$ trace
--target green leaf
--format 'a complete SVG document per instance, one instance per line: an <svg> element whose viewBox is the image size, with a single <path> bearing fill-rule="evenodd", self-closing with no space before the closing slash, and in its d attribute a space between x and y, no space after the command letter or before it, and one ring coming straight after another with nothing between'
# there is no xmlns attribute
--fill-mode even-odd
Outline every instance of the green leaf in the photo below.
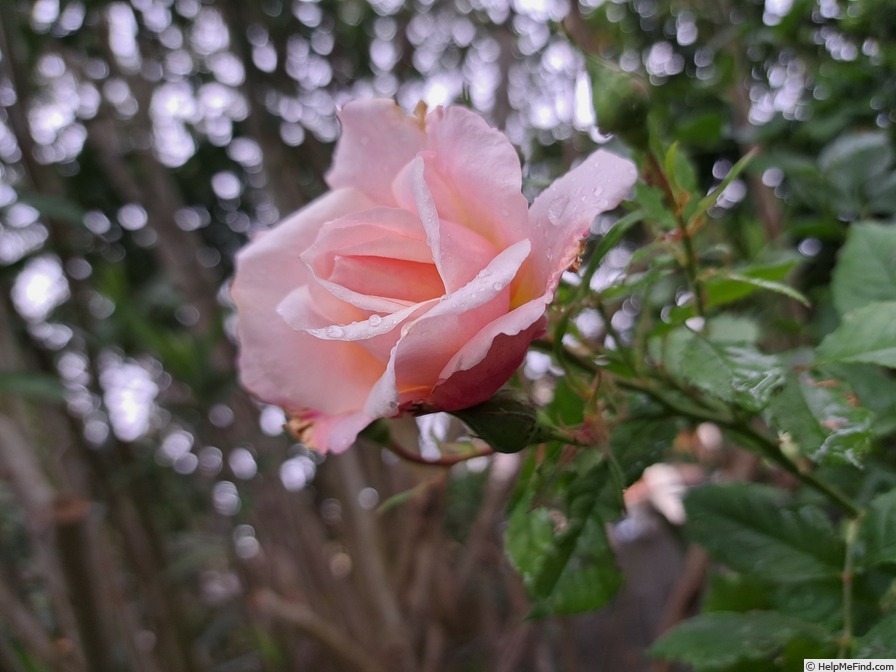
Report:
<svg viewBox="0 0 896 672"><path fill-rule="evenodd" d="M652 221L664 229L671 230L676 228L677 224L674 216L666 206L665 196L661 190L655 187L652 187L643 182L639 182L635 184L635 196L634 200L637 205L644 209L647 215L647 219Z"/></svg>
<svg viewBox="0 0 896 672"><path fill-rule="evenodd" d="M680 420L662 415L658 406L648 406L640 408L634 407L626 421L620 423L613 429L609 442L611 451L621 472L623 480L623 487L627 487L641 476L645 468L659 461L671 451L675 438L683 427ZM655 410L656 416L648 415Z"/></svg>
<svg viewBox="0 0 896 672"><path fill-rule="evenodd" d="M873 422L875 434L881 436L891 433L896 429L896 379L886 370L874 365L864 364L833 364L822 367L824 375L842 380L852 389L861 404L874 414Z"/></svg>
<svg viewBox="0 0 896 672"><path fill-rule="evenodd" d="M768 164L779 168L787 175L789 185L804 203L811 204L816 208L818 203L825 203L831 194L813 158L785 151L771 153L765 157Z"/></svg>
<svg viewBox="0 0 896 672"><path fill-rule="evenodd" d="M860 536L865 542L865 563L870 566L896 563L896 490L875 497L870 503L867 509L867 514L861 523Z"/></svg>
<svg viewBox="0 0 896 672"><path fill-rule="evenodd" d="M665 157L664 164L664 168L667 176L673 184L677 186L680 192L690 194L696 191L697 185L696 172L692 163L686 155L679 150L680 143L676 141L670 147Z"/></svg>
<svg viewBox="0 0 896 672"><path fill-rule="evenodd" d="M600 240L588 259L587 266L582 282L583 293L588 291L590 287L590 281L606 254L615 247L632 227L643 220L647 214L645 210L638 210L619 219Z"/></svg>
<svg viewBox="0 0 896 672"><path fill-rule="evenodd" d="M785 294L789 291L796 292L791 288L781 284L798 263L798 259L791 257L770 263L756 264L736 269L715 271L705 279L704 284L708 307L712 308L731 303L747 297L761 289L767 289ZM797 300L806 301L803 296L799 294ZM786 287L786 291L779 291L781 286Z"/></svg>
<svg viewBox="0 0 896 672"><path fill-rule="evenodd" d="M85 213L81 206L74 202L54 196L33 192L21 192L18 196L19 202L29 205L34 208L44 217L78 226L82 226Z"/></svg>
<svg viewBox="0 0 896 672"><path fill-rule="evenodd" d="M0 394L18 395L41 400L56 402L62 402L65 398L65 388L59 380L52 376L35 372L21 371L1 371L0 376Z"/></svg>
<svg viewBox="0 0 896 672"><path fill-rule="evenodd" d="M606 462L601 462L580 473L569 473L554 486L560 489L563 502L534 506L536 489L534 481L525 485L529 493L518 501L511 513L506 534L506 548L511 561L521 575L533 605L532 617L542 617L554 614L570 614L597 609L607 603L615 594L621 582L621 576L616 566L614 555L605 534L606 521L618 515L618 507L613 500L616 489Z"/></svg>
<svg viewBox="0 0 896 672"><path fill-rule="evenodd" d="M843 603L843 584L841 576L796 583L780 584L776 586L772 598L776 610L789 616L809 621L821 625L831 632L842 628Z"/></svg>
<svg viewBox="0 0 896 672"><path fill-rule="evenodd" d="M703 612L728 611L735 611L739 612L770 609L772 605L769 595L769 586L758 577L730 572L710 574L702 607Z"/></svg>
<svg viewBox="0 0 896 672"><path fill-rule="evenodd" d="M652 656L678 661L691 665L696 670L721 670L740 663L770 661L791 641L800 638L823 642L829 637L821 627L769 611L753 611L748 612L712 612L699 615L686 621L664 635L649 649Z"/></svg>
<svg viewBox="0 0 896 672"><path fill-rule="evenodd" d="M740 159L731 169L722 182L707 195L699 201L693 211L689 211L687 214L689 222L702 215L714 205L722 193L731 183L735 179L743 172L755 156L758 150L754 149L749 152Z"/></svg>
<svg viewBox="0 0 896 672"><path fill-rule="evenodd" d="M710 307L716 306L728 301L720 300L720 295L735 295L741 292L748 295L759 289L774 292L789 297L809 307L810 302L803 294L791 287L782 283L746 275L742 275L731 271L722 270L714 274L711 281L707 282L705 286Z"/></svg>
<svg viewBox="0 0 896 672"><path fill-rule="evenodd" d="M702 545L713 558L735 570L753 574L773 582L784 583L839 576L844 562L844 544L820 509L812 507L793 508L784 506L781 492L766 487L749 484L733 484L722 486L705 486L690 492L685 502L687 517L686 532L693 540Z"/></svg>
<svg viewBox="0 0 896 672"><path fill-rule="evenodd" d="M779 431L787 434L783 438L785 450L792 448L815 462L839 464L846 463L858 464L861 457L871 448L873 437L873 417L869 409L854 405L854 399L851 389L843 382L835 379L823 380L817 379L804 372L797 378L790 378L781 391L772 400L769 410Z"/></svg>
<svg viewBox="0 0 896 672"><path fill-rule="evenodd" d="M823 361L832 362L846 362L875 364L896 369L896 301L887 301L868 304L845 315L841 324L821 342L818 348L818 353Z"/></svg>
<svg viewBox="0 0 896 672"><path fill-rule="evenodd" d="M749 346L716 343L685 329L679 329L669 335L662 352L663 364L672 375L725 402L739 405L751 411L759 411L767 405L773 393L784 381L784 372L777 359L772 356L763 354Z"/></svg>
<svg viewBox="0 0 896 672"><path fill-rule="evenodd" d="M889 175L878 180L868 185L867 188L871 201L869 205L872 212L890 215L896 214L896 173L890 173Z"/></svg>
<svg viewBox="0 0 896 672"><path fill-rule="evenodd" d="M827 146L819 155L819 165L828 182L839 192L840 196L835 203L842 209L859 209L866 186L880 179L889 169L893 162L893 152L887 132L874 132L872 133L856 133L842 136Z"/></svg>
<svg viewBox="0 0 896 672"><path fill-rule="evenodd" d="M689 145L711 146L718 142L722 135L725 120L722 115L715 111L706 111L681 119L673 135L682 142Z"/></svg>
<svg viewBox="0 0 896 672"><path fill-rule="evenodd" d="M545 409L545 414L549 421L556 426L569 427L581 425L584 419L585 400L575 389L568 376L562 376L557 379L552 400Z"/></svg>
<svg viewBox="0 0 896 672"><path fill-rule="evenodd" d="M889 614L881 620L864 634L856 639L854 648L851 653L852 657L864 659L873 658L896 658L896 614Z"/></svg>
<svg viewBox="0 0 896 672"><path fill-rule="evenodd" d="M842 248L832 276L831 289L835 307L841 316L854 310L876 302L896 301L896 227L872 223L858 223L851 226L847 240Z"/></svg>
<svg viewBox="0 0 896 672"><path fill-rule="evenodd" d="M712 336L712 341L719 344L755 344L759 339L761 331L759 324L755 319L730 313L724 313L715 317L709 318L706 325L706 332Z"/></svg>

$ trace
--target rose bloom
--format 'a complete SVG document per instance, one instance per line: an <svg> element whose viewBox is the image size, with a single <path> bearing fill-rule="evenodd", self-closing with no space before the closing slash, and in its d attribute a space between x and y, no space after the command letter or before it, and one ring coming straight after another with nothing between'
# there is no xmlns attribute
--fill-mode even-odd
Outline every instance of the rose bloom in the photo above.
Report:
<svg viewBox="0 0 896 672"><path fill-rule="evenodd" d="M239 367L244 386L260 399L283 408L295 419L303 441L312 448L341 452L350 446L363 428L376 419L414 412L463 409L488 399L518 368L531 341L545 333L545 313L565 269L577 259L579 243L597 214L615 207L633 185L637 174L632 162L600 150L544 190L530 208L521 191L522 176L519 158L507 138L465 107L450 107L408 116L390 100L367 100L348 103L339 115L343 130L326 180L330 191L254 239L237 255L232 294L238 311Z"/></svg>

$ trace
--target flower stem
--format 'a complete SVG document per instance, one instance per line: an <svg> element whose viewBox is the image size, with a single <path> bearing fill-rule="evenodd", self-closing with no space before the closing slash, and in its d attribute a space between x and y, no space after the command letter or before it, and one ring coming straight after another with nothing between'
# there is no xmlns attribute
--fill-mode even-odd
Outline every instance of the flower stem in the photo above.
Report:
<svg viewBox="0 0 896 672"><path fill-rule="evenodd" d="M649 168L663 190L674 214L677 229L681 242L684 255L683 267L694 296L694 308L698 317L705 318L705 300L702 282L699 276L698 262L692 239L692 233L683 217L682 211L683 205L678 202L678 197L663 168L656 156L651 151L648 155Z"/></svg>
<svg viewBox="0 0 896 672"><path fill-rule="evenodd" d="M385 445L384 447L401 458L414 463L430 466L450 467L462 462L476 458L489 456L494 454L494 450L490 447L470 453L445 456L432 460L426 459L420 454L406 449L393 441Z"/></svg>
<svg viewBox="0 0 896 672"><path fill-rule="evenodd" d="M838 650L838 658L847 658L852 647L853 625L853 594L855 549L861 517L857 516L850 519L846 527L846 544L844 566L842 574L842 607L843 631Z"/></svg>

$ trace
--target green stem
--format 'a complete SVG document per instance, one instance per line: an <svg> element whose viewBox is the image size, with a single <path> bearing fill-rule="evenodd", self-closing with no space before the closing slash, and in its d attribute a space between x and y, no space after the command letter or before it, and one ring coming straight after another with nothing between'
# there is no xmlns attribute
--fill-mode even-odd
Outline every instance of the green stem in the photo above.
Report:
<svg viewBox="0 0 896 672"><path fill-rule="evenodd" d="M678 232L681 238L684 255L683 267L694 295L694 305L697 316L705 318L705 304L703 286L699 276L698 262L692 239L692 234L682 216L681 208L678 202L675 191L668 179L659 161L653 153L649 153L648 158L649 167L659 182L674 213Z"/></svg>
<svg viewBox="0 0 896 672"><path fill-rule="evenodd" d="M846 544L844 566L842 576L842 588L843 630L838 652L838 658L847 658L852 647L853 627L853 596L855 549L860 521L860 517L856 516L849 520L846 529Z"/></svg>
<svg viewBox="0 0 896 672"><path fill-rule="evenodd" d="M493 455L494 451L491 447L470 453L442 456L434 460L428 460L418 453L408 450L393 441L383 446L391 452L403 459L412 462L428 466L449 467L453 466L459 463L481 457L485 457Z"/></svg>
<svg viewBox="0 0 896 672"><path fill-rule="evenodd" d="M766 458L780 467L823 496L851 517L858 517L862 510L845 495L835 488L820 480L810 472L803 469L784 454L776 442L750 426L747 420L706 407L697 399L692 402L671 397L648 382L616 378L616 384L622 388L643 393L661 405L672 414L689 419L695 422L710 422L741 436ZM566 351L565 357L583 371L596 374L599 368L595 363ZM537 342L534 346L546 349Z"/></svg>
<svg viewBox="0 0 896 672"><path fill-rule="evenodd" d="M765 457L779 466L822 495L851 517L859 517L862 512L861 508L851 501L848 497L832 486L820 480L812 473L802 468L788 457L780 448L778 444L742 421L734 421L727 423L720 423L721 426L741 435L754 445Z"/></svg>

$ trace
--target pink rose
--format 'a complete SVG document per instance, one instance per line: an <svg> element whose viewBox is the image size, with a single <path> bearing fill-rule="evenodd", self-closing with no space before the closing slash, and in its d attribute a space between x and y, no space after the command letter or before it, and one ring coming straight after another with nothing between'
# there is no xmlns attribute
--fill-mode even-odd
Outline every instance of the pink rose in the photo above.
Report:
<svg viewBox="0 0 896 672"><path fill-rule="evenodd" d="M514 373L532 340L545 332L545 313L564 270L577 258L579 240L586 234L595 215L616 206L637 179L632 163L602 150L595 153L541 194L529 208L521 190L521 168L517 153L505 137L468 109L451 107L407 117L391 100L349 102L340 114L343 132L326 180L332 190L249 243L238 255L232 293L239 314L240 368L243 384L258 398L281 407L297 418L307 444L321 450L344 451L369 422L411 410L455 410L485 401Z"/></svg>

